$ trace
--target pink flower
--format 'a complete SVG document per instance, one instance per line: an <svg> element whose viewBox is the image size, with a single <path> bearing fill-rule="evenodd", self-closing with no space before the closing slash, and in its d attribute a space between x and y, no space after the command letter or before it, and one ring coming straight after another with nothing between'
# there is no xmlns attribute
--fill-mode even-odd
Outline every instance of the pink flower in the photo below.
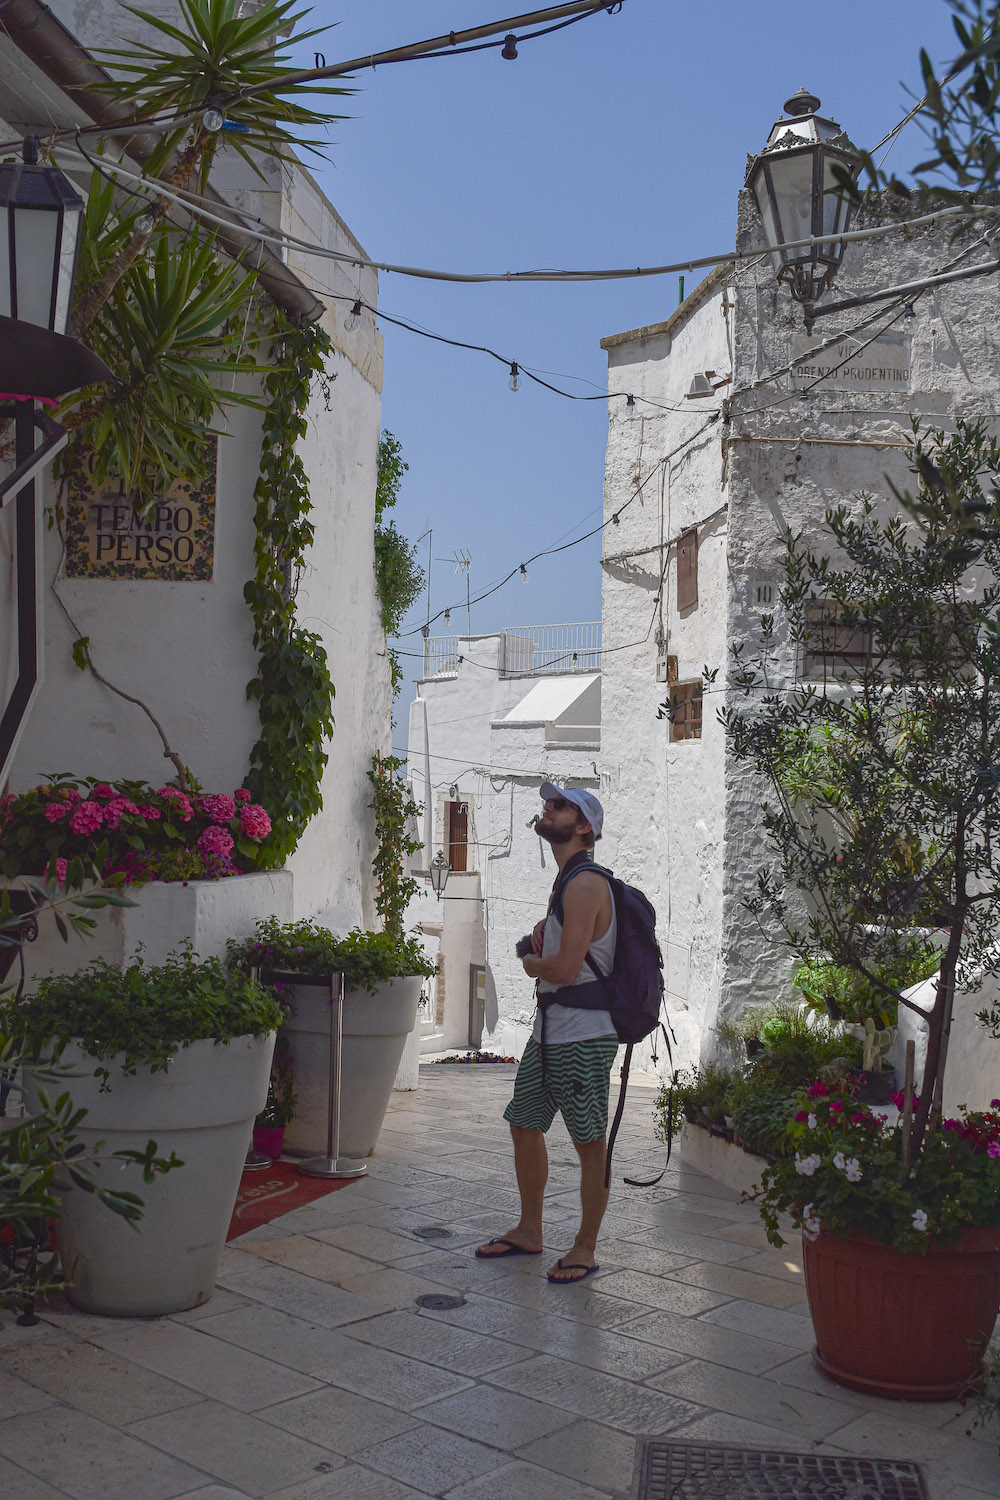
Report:
<svg viewBox="0 0 1000 1500"><path fill-rule="evenodd" d="M44 809L43 815L50 823L54 823L68 816L70 809L68 805L64 803L49 802Z"/></svg>
<svg viewBox="0 0 1000 1500"><path fill-rule="evenodd" d="M103 810L100 804L93 800L80 801L72 814L70 821L70 826L73 832L82 835L88 835L97 831L101 827L103 820Z"/></svg>
<svg viewBox="0 0 1000 1500"><path fill-rule="evenodd" d="M252 838L264 838L270 833L272 825L268 814L262 806L252 803L241 807L240 814L240 826L243 833Z"/></svg>
<svg viewBox="0 0 1000 1500"><path fill-rule="evenodd" d="M249 790L241 787L234 792L234 798L237 803L244 803L251 801L251 794Z"/></svg>
<svg viewBox="0 0 1000 1500"><path fill-rule="evenodd" d="M81 795L79 791L73 788L64 788L63 795L68 802L72 804L80 803L81 799Z"/></svg>
<svg viewBox="0 0 1000 1500"><path fill-rule="evenodd" d="M158 821L161 817L161 810L150 804L146 804L139 807L139 814L148 821Z"/></svg>
<svg viewBox="0 0 1000 1500"><path fill-rule="evenodd" d="M1000 1109L1000 1098L990 1100L990 1105L991 1109Z"/></svg>
<svg viewBox="0 0 1000 1500"><path fill-rule="evenodd" d="M198 838L196 847L204 854L213 854L225 857L230 855L234 846L234 840L231 834L225 829L213 826L205 829Z"/></svg>
<svg viewBox="0 0 1000 1500"><path fill-rule="evenodd" d="M98 783L93 787L92 796L100 798L104 800L109 800L115 796L114 790L109 784L103 783Z"/></svg>
<svg viewBox="0 0 1000 1500"><path fill-rule="evenodd" d="M830 1105L830 1112L833 1114L841 1113L843 1109L843 1104L839 1101L832 1101Z"/></svg>
<svg viewBox="0 0 1000 1500"><path fill-rule="evenodd" d="M183 821L189 821L193 815L193 807L188 797L176 788L170 787L164 787L159 789L157 794L172 805L173 814Z"/></svg>
<svg viewBox="0 0 1000 1500"><path fill-rule="evenodd" d="M198 802L198 809L208 816L215 824L226 825L234 818L236 807L235 799L231 794L219 794L203 795Z"/></svg>
<svg viewBox="0 0 1000 1500"><path fill-rule="evenodd" d="M825 1083L818 1082L811 1086L807 1093L808 1097L821 1097L826 1095L828 1091Z"/></svg>
<svg viewBox="0 0 1000 1500"><path fill-rule="evenodd" d="M66 881L67 871L67 859L60 857L55 860L56 883L59 885L64 885Z"/></svg>
<svg viewBox="0 0 1000 1500"><path fill-rule="evenodd" d="M986 1153L988 1157L995 1159L1000 1157L1000 1143L993 1141L987 1147Z"/></svg>
<svg viewBox="0 0 1000 1500"><path fill-rule="evenodd" d="M796 1123L804 1123L808 1117L806 1111L798 1111L794 1117Z"/></svg>

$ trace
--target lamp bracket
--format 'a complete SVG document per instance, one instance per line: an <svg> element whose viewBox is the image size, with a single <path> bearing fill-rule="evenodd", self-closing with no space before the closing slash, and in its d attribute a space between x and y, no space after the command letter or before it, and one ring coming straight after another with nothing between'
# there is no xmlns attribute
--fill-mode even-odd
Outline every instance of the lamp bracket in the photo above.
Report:
<svg viewBox="0 0 1000 1500"><path fill-rule="evenodd" d="M68 442L69 433L44 412L36 408L31 415L34 427L43 433L43 441L28 457L21 461L0 484L0 506L4 505L27 484L34 480L44 468ZM16 419L23 414L18 403L0 404L0 419Z"/></svg>

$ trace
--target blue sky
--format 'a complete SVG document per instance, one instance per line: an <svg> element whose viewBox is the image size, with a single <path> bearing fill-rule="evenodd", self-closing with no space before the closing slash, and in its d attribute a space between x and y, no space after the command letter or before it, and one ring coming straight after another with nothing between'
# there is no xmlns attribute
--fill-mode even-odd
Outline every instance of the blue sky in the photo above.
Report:
<svg viewBox="0 0 1000 1500"><path fill-rule="evenodd" d="M804 84L859 145L872 145L887 133L911 104L903 85L919 91L921 45L935 61L952 60L957 48L945 0L841 0L837 6L770 0L715 0L711 6L628 0L616 16L599 15L524 45L516 62L504 61L497 50L389 66L355 76L359 92L341 105L352 117L331 127L330 162L315 175L370 255L399 263L471 271L667 263L723 251L733 243L736 203L748 152L759 151L786 98ZM435 560L469 549L473 595L485 590L534 551L589 529L601 520L606 404L566 401L526 382L518 394L509 392L506 368L482 355L447 348L385 324L384 424L400 439L409 466L396 518L411 539L432 526ZM678 302L677 277L594 285L478 286L437 284L383 274L379 306L447 336L491 347L582 395L607 388L602 335L666 318ZM319 0L310 21L339 23L298 57L309 66L316 46L331 63L493 20L529 8L485 0ZM527 586L515 580L472 610L472 630L599 619L600 538L531 567ZM433 561L432 609L464 599L464 584L447 561ZM925 143L917 126L902 132L889 161L899 172L921 159ZM403 724L411 687L407 683L396 714ZM453 613L451 631L465 628L465 611ZM425 607L421 599L408 624L419 627ZM419 651L419 635L399 644Z"/></svg>

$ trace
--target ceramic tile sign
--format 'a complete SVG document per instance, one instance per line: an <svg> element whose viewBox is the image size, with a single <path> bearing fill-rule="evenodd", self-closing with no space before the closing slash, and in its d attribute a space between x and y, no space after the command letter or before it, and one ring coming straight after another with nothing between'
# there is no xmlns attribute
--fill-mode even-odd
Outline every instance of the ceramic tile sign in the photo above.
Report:
<svg viewBox="0 0 1000 1500"><path fill-rule="evenodd" d="M180 581L209 581L213 573L215 501L215 447L206 487L197 490L190 482L176 481L161 498L136 508L114 483L96 487L84 473L75 473L68 484L66 503L66 576L75 578Z"/></svg>
<svg viewBox="0 0 1000 1500"><path fill-rule="evenodd" d="M830 389L875 392L907 392L910 384L910 340L907 336L885 334L866 344L863 337L848 337L824 349L817 349L823 338L800 335L793 340L792 359L815 352L815 356L797 364L791 373L793 388L800 389L822 379L819 390Z"/></svg>

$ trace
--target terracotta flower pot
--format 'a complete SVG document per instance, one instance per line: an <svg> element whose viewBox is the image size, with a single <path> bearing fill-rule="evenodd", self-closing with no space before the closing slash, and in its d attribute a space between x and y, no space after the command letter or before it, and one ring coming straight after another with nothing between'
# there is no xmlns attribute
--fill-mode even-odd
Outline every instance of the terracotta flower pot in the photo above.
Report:
<svg viewBox="0 0 1000 1500"><path fill-rule="evenodd" d="M964 1229L957 1244L944 1248L932 1246L925 1254L900 1252L861 1233L843 1237L824 1230L813 1242L803 1237L803 1260L808 1300L817 1341L812 1356L819 1368L837 1383L887 1398L920 1401L941 1401L959 1396L976 1376L1000 1306L1000 1227Z"/></svg>

